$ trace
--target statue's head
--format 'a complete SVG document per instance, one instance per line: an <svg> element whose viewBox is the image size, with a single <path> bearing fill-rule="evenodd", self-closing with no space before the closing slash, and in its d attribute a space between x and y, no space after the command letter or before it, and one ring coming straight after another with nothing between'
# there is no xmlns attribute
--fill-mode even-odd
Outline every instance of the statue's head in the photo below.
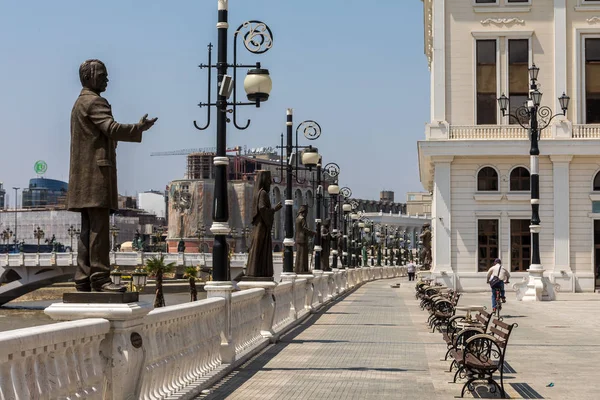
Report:
<svg viewBox="0 0 600 400"><path fill-rule="evenodd" d="M331 220L328 218L324 220L323 225L328 228L329 228L330 224L331 224Z"/></svg>
<svg viewBox="0 0 600 400"><path fill-rule="evenodd" d="M308 208L307 205L301 205L298 211L298 215L302 215L302 216L306 217L308 212Z"/></svg>
<svg viewBox="0 0 600 400"><path fill-rule="evenodd" d="M95 59L90 59L82 63L79 69L80 80L83 87L88 89L98 94L106 90L108 82L108 73L105 65L102 61Z"/></svg>
<svg viewBox="0 0 600 400"><path fill-rule="evenodd" d="M426 223L423 225L423 229L426 229L430 228L430 224L428 223Z"/></svg>
<svg viewBox="0 0 600 400"><path fill-rule="evenodd" d="M271 191L270 190L271 182L272 181L271 176L271 171L267 170L258 170L257 173L257 183L259 187L267 192Z"/></svg>

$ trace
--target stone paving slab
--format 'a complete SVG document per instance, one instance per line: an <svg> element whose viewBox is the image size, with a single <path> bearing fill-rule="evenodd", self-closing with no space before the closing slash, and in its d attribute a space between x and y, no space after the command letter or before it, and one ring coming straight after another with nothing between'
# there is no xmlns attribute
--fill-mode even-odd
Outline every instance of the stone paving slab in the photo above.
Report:
<svg viewBox="0 0 600 400"><path fill-rule="evenodd" d="M402 278L367 283L348 295L324 308L284 336L279 343L271 345L210 389L211 393L197 398L207 400L230 399L452 399L460 395L462 384L450 383L454 374L446 373L450 363L442 360L446 348L439 333L431 333L426 325L427 313L420 309L414 295L414 284ZM515 372L505 374L505 389L510 398L579 399L600 399L600 339L599 294L561 294L558 302L523 303L509 297L503 311L505 322L520 324L511 337L507 354L508 370ZM490 295L486 293L467 293L461 297L459 304L491 305ZM476 393L464 397L499 397L488 393L483 385ZM395 282L403 283L400 289L389 288ZM555 387L546 387L551 381Z"/></svg>

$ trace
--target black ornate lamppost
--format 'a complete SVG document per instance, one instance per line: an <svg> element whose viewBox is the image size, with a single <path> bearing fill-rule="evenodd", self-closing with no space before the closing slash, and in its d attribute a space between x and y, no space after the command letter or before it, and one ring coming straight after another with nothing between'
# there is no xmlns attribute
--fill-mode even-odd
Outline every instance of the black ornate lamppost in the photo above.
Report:
<svg viewBox="0 0 600 400"><path fill-rule="evenodd" d="M532 215L530 223L531 242L532 246L531 263L529 270L529 286L534 287L533 279L543 279L543 271L540 258L539 239L539 234L541 230L541 223L539 215L539 151L538 142L541 136L541 131L549 126L550 122L557 116L565 116L569 105L570 98L564 93L558 98L562 113L554 114L551 108L547 106L541 106L542 93L538 89L538 84L537 80L540 69L533 64L529 69L530 86L529 97L524 105L517 107L514 114L506 113L510 105L510 99L503 94L498 100L499 106L503 116L508 116L529 132L530 144L530 163L531 201Z"/></svg>
<svg viewBox="0 0 600 400"><path fill-rule="evenodd" d="M349 241L350 245L348 250L351 257L349 265L350 268L354 268L358 265L357 250L356 251L357 246L356 231L358 226L358 222L359 216L357 212L358 204L354 199L350 201L351 212L347 216L347 224L349 225L350 233Z"/></svg>
<svg viewBox="0 0 600 400"><path fill-rule="evenodd" d="M162 252L162 247L163 235L166 229L162 226L153 226L153 239L154 251L157 252Z"/></svg>
<svg viewBox="0 0 600 400"><path fill-rule="evenodd" d="M252 228L248 227L249 226L244 225L241 230L241 236L243 240L242 251L246 253L248 253L248 238L249 238L252 231Z"/></svg>
<svg viewBox="0 0 600 400"><path fill-rule="evenodd" d="M38 226L37 228L33 230L33 235L36 240L37 238L37 251L39 254L40 247L40 243L41 239L43 239L45 235L44 231Z"/></svg>
<svg viewBox="0 0 600 400"><path fill-rule="evenodd" d="M6 253L10 252L9 251L9 246L8 244L13 235L13 233L11 229L7 228L0 233L0 237L1 237L5 244L6 249Z"/></svg>
<svg viewBox="0 0 600 400"><path fill-rule="evenodd" d="M111 248L113 252L116 251L116 239L120 230L116 225L113 221L113 223L109 229L111 236L112 239ZM71 246L72 244L72 235L71 237Z"/></svg>
<svg viewBox="0 0 600 400"><path fill-rule="evenodd" d="M15 249L16 250L18 244L19 244L17 235L18 231L17 216L18 212L18 190L20 190L20 187L14 187L12 188L15 192L15 213L14 217L15 223L14 239Z"/></svg>
<svg viewBox="0 0 600 400"><path fill-rule="evenodd" d="M351 205L348 201L352 194L351 188L346 187L342 187L339 192L343 199L342 208L342 213L340 213L340 216L342 224L342 231L340 235L342 236L342 246L341 265L341 269L349 268L348 261L348 242L347 221L348 215L352 209Z"/></svg>
<svg viewBox="0 0 600 400"><path fill-rule="evenodd" d="M340 172L339 166L335 163L328 163L323 169L321 165L322 159L321 157L316 169L317 180L316 197L316 231L317 233L315 237L315 269L320 270L321 266L322 236L321 238L322 208L323 191L322 184L322 179L324 174L326 174L333 179L336 179ZM335 192L339 193L339 186L332 184L334 185L329 185L328 190L329 193Z"/></svg>
<svg viewBox="0 0 600 400"><path fill-rule="evenodd" d="M76 234L78 236L80 233L81 232L72 225L67 229L67 232L70 237L70 248L72 253L73 251L73 238Z"/></svg>
<svg viewBox="0 0 600 400"><path fill-rule="evenodd" d="M201 131L210 127L211 107L217 108L217 138L216 155L213 161L216 167L214 189L213 216L211 231L214 235L213 252L213 280L222 282L231 280L228 259L227 236L230 232L227 176L229 161L226 152L227 123L232 121L228 118L227 113L232 113L233 123L236 129L243 130L249 127L250 120L244 125L237 124L236 106L249 105L260 107L261 102L268 100L272 85L268 70L261 67L260 63L249 65L237 64L237 38L241 35L245 48L253 54L263 54L273 46L273 36L269 27L264 22L252 20L245 22L235 30L233 44L233 64L228 64L227 40L228 26L228 0L218 0L218 18L217 29L218 33L217 56L217 63L212 65L212 43L208 47L208 64L201 64L199 68L208 68L208 99L206 103L200 103L199 107L207 107L207 122L205 126L199 126L194 120L194 126ZM237 102L236 80L238 68L250 68L244 81L244 86L249 102ZM214 67L217 72L217 101L212 103L211 90L212 83L211 72ZM229 67L233 70L233 77L227 75ZM227 101L232 92L234 101Z"/></svg>
<svg viewBox="0 0 600 400"><path fill-rule="evenodd" d="M282 277L293 276L293 258L294 232L293 199L292 188L293 178L299 184L307 183L308 179L300 180L298 176L300 158L296 155L296 151L303 149L301 157L301 163L310 170L319 165L321 157L318 152L318 149L311 146L300 146L298 143L298 137L301 130L306 139L311 140L315 140L321 136L321 126L315 121L311 120L307 120L299 124L296 129L295 145L293 141L293 110L289 107L286 112L286 145L283 147L283 134L281 137L281 145L276 147L282 150L285 148L286 154L287 165L284 167L283 162L284 158L282 153L281 160L280 171L281 175L278 180L273 178L274 182L280 184L283 180L283 172L284 168L286 172L285 180L286 186L285 192L286 196L285 203L285 238L283 242L284 248Z"/></svg>
<svg viewBox="0 0 600 400"><path fill-rule="evenodd" d="M331 269L338 269L338 246L337 246L339 234L338 227L338 200L340 193L340 187L338 186L337 177L332 185L328 185L328 192L332 200L331 202L332 222L332 235L331 233L332 248L331 252L332 256L332 264Z"/></svg>

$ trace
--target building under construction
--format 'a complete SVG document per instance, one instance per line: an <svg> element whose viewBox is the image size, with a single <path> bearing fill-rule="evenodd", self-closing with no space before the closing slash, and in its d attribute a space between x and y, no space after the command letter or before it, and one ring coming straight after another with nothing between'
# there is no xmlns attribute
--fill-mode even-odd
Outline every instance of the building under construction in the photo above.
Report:
<svg viewBox="0 0 600 400"><path fill-rule="evenodd" d="M170 251L175 251L180 238L184 240L187 252L196 252L204 241L209 249L212 242L212 235L209 230L212 223L212 207L215 173L213 160L216 155L214 149L198 149L187 154L186 179L171 181L168 187L169 195L168 215L169 215L168 243ZM230 238L230 244L237 251L244 251L247 247L246 237L241 233L250 231L253 183L257 170L270 170L274 182L271 189L271 200L273 205L285 201L285 174L281 157L275 148L265 147L243 150L240 146L226 150L229 159L228 172L228 189L230 225L234 232ZM303 203L309 206L309 223L314 230L314 196L316 191L314 175L315 170L309 171L300 164L295 172L293 184L294 214ZM275 216L273 231L274 251L282 250L284 236L284 211ZM186 192L186 205L171 200L181 198L181 192ZM183 155L186 149L178 152L157 153L154 155ZM324 182L325 193L328 182Z"/></svg>
<svg viewBox="0 0 600 400"><path fill-rule="evenodd" d="M257 170L266 169L271 170L273 177L275 177L281 173L277 170L281 165L281 158L273 148L265 147L247 150L242 154L242 147L237 147L226 150L230 161L228 168L228 181L252 181L255 175ZM186 178L193 180L197 180L214 179L215 169L213 161L216 154L211 151L189 153L187 157L187 169Z"/></svg>

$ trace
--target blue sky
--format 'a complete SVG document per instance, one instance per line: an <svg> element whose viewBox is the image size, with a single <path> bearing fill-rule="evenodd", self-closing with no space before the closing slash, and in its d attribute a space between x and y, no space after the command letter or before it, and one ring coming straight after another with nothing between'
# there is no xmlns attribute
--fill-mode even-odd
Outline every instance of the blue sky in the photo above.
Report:
<svg viewBox="0 0 600 400"><path fill-rule="evenodd" d="M145 135L142 144L120 144L118 150L119 192L130 195L152 189L163 189L170 180L182 178L185 172L185 156L149 157L151 152L216 146L215 123L206 131L196 131L191 121L205 122L205 111L197 107L198 102L206 100L206 71L196 67L206 61L206 45L211 42L216 45L217 0L108 0L97 2L74 0L49 1L45 0L12 1L4 0L0 3L0 135L3 144L0 159L0 180L7 187L26 187L29 179L35 177L33 166L38 159L48 162L47 178L68 180L71 107L79 93L78 66L87 58L98 58L106 62L111 83L104 95L112 105L115 119L123 123L136 123L145 112L160 119ZM295 124L307 119L315 120L322 126L322 137L312 143L317 146L325 162L337 162L341 168L341 185L350 186L357 198L377 198L381 189L396 191L396 201L404 201L406 191L422 190L418 177L416 141L424 138L424 123L429 119L429 74L423 50L422 2L418 0L229 0L230 50L235 28L244 21L254 19L265 21L274 33L274 48L262 55L254 55L239 46L238 61L249 64L258 61L270 71L273 82L271 98L258 109L251 107L239 108L239 121L253 120L249 129L237 132L231 123L228 128L228 146L276 146L285 127L286 108L293 107Z"/></svg>

